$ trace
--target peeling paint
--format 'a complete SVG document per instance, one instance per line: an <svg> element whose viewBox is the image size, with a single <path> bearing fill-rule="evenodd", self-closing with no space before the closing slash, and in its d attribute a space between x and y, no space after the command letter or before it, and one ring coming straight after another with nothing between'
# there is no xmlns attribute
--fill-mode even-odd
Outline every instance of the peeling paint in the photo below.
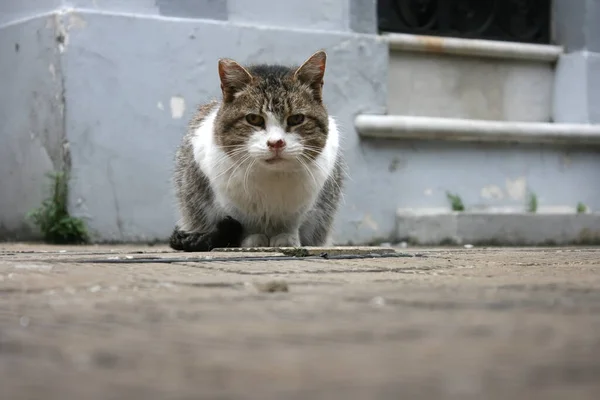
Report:
<svg viewBox="0 0 600 400"><path fill-rule="evenodd" d="M70 12L69 15L67 30L76 29L82 29L86 27L87 27L87 23L84 18L80 15L74 12Z"/></svg>
<svg viewBox="0 0 600 400"><path fill-rule="evenodd" d="M503 199L504 197L504 193L502 189L498 186L496 185L489 185L484 187L482 187L480 192L480 196L485 199Z"/></svg>
<svg viewBox="0 0 600 400"><path fill-rule="evenodd" d="M63 22L61 13L54 16L54 27L55 31L56 39L60 53L64 53L68 46L69 38L68 31Z"/></svg>
<svg viewBox="0 0 600 400"><path fill-rule="evenodd" d="M439 37L427 36L423 36L419 35L415 37L424 47L427 51L435 53L444 53L444 45L445 41L444 38Z"/></svg>
<svg viewBox="0 0 600 400"><path fill-rule="evenodd" d="M178 96L174 96L170 98L170 103L171 115L173 119L180 119L182 118L185 111L185 106L186 106L184 98Z"/></svg>
<svg viewBox="0 0 600 400"><path fill-rule="evenodd" d="M50 74L53 82L56 82L57 75L56 74L56 69L54 65L55 64L50 64L48 69L49 69Z"/></svg>
<svg viewBox="0 0 600 400"><path fill-rule="evenodd" d="M56 36L56 40L58 44L59 52L64 53L68 47L69 41L69 31L73 29L82 29L87 26L87 22L78 14L73 11L73 9L65 9L54 15L54 24L47 24L47 28L54 28Z"/></svg>
<svg viewBox="0 0 600 400"><path fill-rule="evenodd" d="M514 200L524 200L526 196L527 192L527 181L526 177L519 177L512 180L509 178L506 179L506 190L510 198Z"/></svg>

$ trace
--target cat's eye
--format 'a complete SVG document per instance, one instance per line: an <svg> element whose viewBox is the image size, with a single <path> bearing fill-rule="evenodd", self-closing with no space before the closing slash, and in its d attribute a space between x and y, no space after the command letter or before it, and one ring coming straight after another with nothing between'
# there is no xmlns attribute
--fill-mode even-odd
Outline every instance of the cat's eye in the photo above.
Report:
<svg viewBox="0 0 600 400"><path fill-rule="evenodd" d="M259 115L255 114L250 114L246 115L246 120L250 125L257 126L264 126L265 121L263 117Z"/></svg>
<svg viewBox="0 0 600 400"><path fill-rule="evenodd" d="M294 126L299 125L304 122L305 117L301 114L294 114L296 115L292 115L287 118L287 122L288 126Z"/></svg>

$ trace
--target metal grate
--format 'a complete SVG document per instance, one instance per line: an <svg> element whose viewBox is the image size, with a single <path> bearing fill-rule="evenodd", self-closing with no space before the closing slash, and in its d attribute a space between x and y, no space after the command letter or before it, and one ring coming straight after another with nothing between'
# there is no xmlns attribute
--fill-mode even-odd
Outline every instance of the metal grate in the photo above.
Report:
<svg viewBox="0 0 600 400"><path fill-rule="evenodd" d="M378 25L380 31L427 35L459 37L546 44L550 43L550 30L551 0L378 0Z"/></svg>

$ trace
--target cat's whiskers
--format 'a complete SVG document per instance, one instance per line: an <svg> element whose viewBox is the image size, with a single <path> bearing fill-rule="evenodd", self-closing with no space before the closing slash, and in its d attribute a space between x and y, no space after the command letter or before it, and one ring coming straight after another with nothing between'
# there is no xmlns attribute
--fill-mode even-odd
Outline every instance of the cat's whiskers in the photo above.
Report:
<svg viewBox="0 0 600 400"><path fill-rule="evenodd" d="M243 163L251 156L247 155L243 158L237 163L235 162L233 163L223 171L213 178L212 180L215 181L221 177L226 174L238 165L238 163ZM227 161L231 161L230 157L225 156L221 157L214 161L216 165L221 164Z"/></svg>
<svg viewBox="0 0 600 400"><path fill-rule="evenodd" d="M316 188L318 188L318 183L313 173L311 172L309 167L302 160L302 158L298 158L298 160L304 169L309 175L312 179Z"/></svg>
<svg viewBox="0 0 600 400"><path fill-rule="evenodd" d="M228 172L236 166L235 160L233 159L241 154L246 154L247 157L251 157L246 153L246 149L244 147L234 146L239 148L234 151L229 153L223 152L213 161L215 165L221 165L226 162L229 163L234 161L227 169L219 173L213 180L215 180L219 178ZM243 157L241 162L245 161L245 157Z"/></svg>
<svg viewBox="0 0 600 400"><path fill-rule="evenodd" d="M220 155L220 156L213 160L214 165L221 167L225 163L230 163L230 165L225 165L226 168L218 173L217 175L211 178L211 182L218 183L219 179L225 175L229 174L231 175L233 170L235 171L236 168L251 157L247 154L239 160L235 161L230 157L225 154ZM230 175L229 179L231 179Z"/></svg>
<svg viewBox="0 0 600 400"><path fill-rule="evenodd" d="M229 186L233 177L235 176L237 170L247 161L251 159L251 157L250 155L246 155L245 157L240 160L236 165L235 163L236 166L232 172L231 172L229 177L227 181L226 187L226 191L230 190L229 189Z"/></svg>
<svg viewBox="0 0 600 400"><path fill-rule="evenodd" d="M312 146L305 145L305 149L308 150L306 151L315 155L315 158L319 156L320 153L321 155L322 150L323 149ZM353 180L348 171L348 169L347 165L343 164L342 164L340 170L344 177L344 179Z"/></svg>
<svg viewBox="0 0 600 400"><path fill-rule="evenodd" d="M312 167L316 167L319 171L319 173L322 173L324 178L326 178L328 174L324 167L322 166L317 162L315 162L315 159L311 158L307 155L303 153L303 154L300 155L307 163L309 165Z"/></svg>
<svg viewBox="0 0 600 400"><path fill-rule="evenodd" d="M312 146L306 146L305 144L305 148L309 154L310 153L315 154L315 158L321 153L322 149ZM307 158L317 166L324 174L327 177L328 173L322 165L318 163L314 163L315 159L313 159L312 159L305 154L302 155L306 158ZM342 165L341 171L346 179L350 179L349 173L348 173L346 165Z"/></svg>
<svg viewBox="0 0 600 400"><path fill-rule="evenodd" d="M222 149L226 149L233 148L238 149L244 151L245 149L245 147L238 144L234 144L236 145L220 145L218 146Z"/></svg>
<svg viewBox="0 0 600 400"><path fill-rule="evenodd" d="M247 187L248 181L249 173L252 169L255 163L256 163L256 159L254 159L248 166L246 169L244 176L243 185L244 191L247 195L249 193L248 186Z"/></svg>
<svg viewBox="0 0 600 400"><path fill-rule="evenodd" d="M335 180L331 181L335 186L343 202L344 201L345 203L345 197L342 189L339 183ZM324 176L328 176L328 173L322 165L318 163L313 162L312 165L316 166L316 167L323 175ZM304 157L308 159L308 157L307 156L303 154ZM313 161L311 160L309 159L309 161Z"/></svg>

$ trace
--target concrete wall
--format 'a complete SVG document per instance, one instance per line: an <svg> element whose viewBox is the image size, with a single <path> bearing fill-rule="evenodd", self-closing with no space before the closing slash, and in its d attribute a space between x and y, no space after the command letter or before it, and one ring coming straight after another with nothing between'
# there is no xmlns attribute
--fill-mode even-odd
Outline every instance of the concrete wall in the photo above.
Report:
<svg viewBox="0 0 600 400"><path fill-rule="evenodd" d="M566 52L561 58L557 67L554 112L556 122L593 123L600 123L600 23L600 0L583 0L579 1L565 0L554 0L553 18L554 22L554 35L557 43L565 46Z"/></svg>
<svg viewBox="0 0 600 400"><path fill-rule="evenodd" d="M318 30L351 31L362 33L377 33L376 8L376 0L288 0L284 1L262 0L253 0L250 7L247 0L227 0L230 21L245 24L257 24L274 27Z"/></svg>
<svg viewBox="0 0 600 400"><path fill-rule="evenodd" d="M359 205L346 205L339 216L340 240L372 237L372 229L356 221L366 218L363 211L370 203L362 203L365 159L353 127L353 115L364 112L383 113L385 108L388 54L386 44L376 36L357 33L375 30L375 0L357 0L321 2L309 0L280 7L280 1L257 1L250 9L237 0L199 2L151 0L128 1L66 0L62 3L63 11L57 18L35 17L42 9L31 12L32 21L40 25L40 30L21 24L14 25L34 36L46 35L49 40L43 47L58 59L53 70L56 75L59 96L51 104L66 104L66 113L48 112L47 118L57 118L55 138L66 138L71 158L71 207L73 214L85 217L94 237L99 240L163 240L169 235L176 218L170 179L174 153L196 105L219 95L217 60L221 57L232 57L244 63L255 62L299 63L319 48L327 49L329 56L325 90L330 112L337 117L345 132L345 146L354 179L348 185L347 198L357 198ZM2 221L22 221L23 212L15 213L10 204L19 203L24 212L41 202L42 173L59 166L47 163L33 172L22 170L18 179L6 181L16 163L3 160L0 165L12 169L2 173ZM26 114L36 109L29 104L16 109L8 98L2 102L2 111L25 125L29 120ZM16 136L29 147L37 148L25 129L5 127L0 133L2 138ZM22 225L4 231L4 237L14 237L16 231L28 233ZM53 76L31 69L38 79L53 82ZM2 63L12 42L3 30L1 37L8 42L3 49ZM51 60L37 60L44 73L49 74ZM15 89L28 87L27 83L11 77ZM222 5L227 5L226 23ZM40 162L27 161L28 168Z"/></svg>
<svg viewBox="0 0 600 400"><path fill-rule="evenodd" d="M63 0L4 0L0 2L0 27L6 24L14 23L21 20L34 18L38 16L52 12L63 5Z"/></svg>
<svg viewBox="0 0 600 400"><path fill-rule="evenodd" d="M0 7L0 189L0 238L23 238L35 236L35 232L25 220L26 213L41 203L47 182L44 174L63 167L65 160L63 142L65 137L64 122L64 109L60 55L55 39L55 17L46 13L56 5L56 1L36 1L21 1L18 8L16 2L1 2ZM31 14L41 16L27 19Z"/></svg>
<svg viewBox="0 0 600 400"><path fill-rule="evenodd" d="M360 111L383 112L388 48L376 38L346 33L290 30L191 20L187 22L132 16L81 13L75 18L82 22L82 27L69 31L69 44L64 54L66 101L70 106L66 121L73 163L73 181L71 185L74 213L88 217L91 228L102 238L110 240L149 240L167 237L175 220L172 195L169 182L174 152L196 105L220 94L216 60L221 57L232 57L242 62L273 62L299 64L321 46L329 52L329 62L326 78L326 101L345 129L346 148L356 176L364 167L363 156L352 127L353 116ZM348 197L353 199L362 179L357 179L349 187Z"/></svg>
<svg viewBox="0 0 600 400"><path fill-rule="evenodd" d="M199 0L43 0L62 4L67 7L82 9L124 13L130 13L188 18L195 18L219 20L226 20L237 24L267 26L289 29L293 28L311 30L346 31L352 31L360 33L376 33L376 0L288 0L284 1L262 0Z"/></svg>

